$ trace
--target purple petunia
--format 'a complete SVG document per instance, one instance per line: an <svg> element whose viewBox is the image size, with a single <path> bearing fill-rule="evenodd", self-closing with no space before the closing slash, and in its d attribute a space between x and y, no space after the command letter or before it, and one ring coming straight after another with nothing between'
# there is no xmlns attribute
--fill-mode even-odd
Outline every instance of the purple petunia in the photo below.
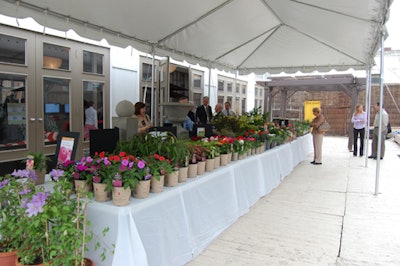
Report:
<svg viewBox="0 0 400 266"><path fill-rule="evenodd" d="M78 170L81 171L85 171L89 168L87 166L82 164L78 164L77 167Z"/></svg>
<svg viewBox="0 0 400 266"><path fill-rule="evenodd" d="M123 159L121 163L121 165L127 167L129 163L129 160L125 159Z"/></svg>
<svg viewBox="0 0 400 266"><path fill-rule="evenodd" d="M146 166L145 161L142 160L138 162L138 168L141 169L142 169Z"/></svg>

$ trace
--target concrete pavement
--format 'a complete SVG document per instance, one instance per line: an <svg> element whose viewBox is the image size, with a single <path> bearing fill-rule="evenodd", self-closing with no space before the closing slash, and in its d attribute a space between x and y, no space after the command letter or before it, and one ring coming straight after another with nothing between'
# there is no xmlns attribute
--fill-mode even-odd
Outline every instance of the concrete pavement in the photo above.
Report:
<svg viewBox="0 0 400 266"><path fill-rule="evenodd" d="M386 155L380 164L379 193L375 195L376 160L369 159L365 168L365 157L355 157L347 148L347 138L333 137L325 137L323 145L323 165L311 165L312 154L309 155L309 159L300 163L289 176L287 176L280 186L258 201L247 214L243 216L233 225L226 230L196 258L187 264L188 266L223 265L392 265L400 265L400 145L391 140L386 140Z"/></svg>

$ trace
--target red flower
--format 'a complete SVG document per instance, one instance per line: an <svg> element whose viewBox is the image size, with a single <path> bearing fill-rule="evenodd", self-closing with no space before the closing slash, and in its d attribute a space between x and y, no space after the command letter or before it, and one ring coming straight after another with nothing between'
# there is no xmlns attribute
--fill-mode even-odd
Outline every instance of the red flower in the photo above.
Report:
<svg viewBox="0 0 400 266"><path fill-rule="evenodd" d="M157 160L159 160L160 156L158 154L154 154L154 158Z"/></svg>
<svg viewBox="0 0 400 266"><path fill-rule="evenodd" d="M121 151L120 153L119 151L119 156L122 157L126 157L127 155L127 153L123 151Z"/></svg>
<svg viewBox="0 0 400 266"><path fill-rule="evenodd" d="M164 161L165 159L165 157L164 156L160 156L159 159L160 161Z"/></svg>

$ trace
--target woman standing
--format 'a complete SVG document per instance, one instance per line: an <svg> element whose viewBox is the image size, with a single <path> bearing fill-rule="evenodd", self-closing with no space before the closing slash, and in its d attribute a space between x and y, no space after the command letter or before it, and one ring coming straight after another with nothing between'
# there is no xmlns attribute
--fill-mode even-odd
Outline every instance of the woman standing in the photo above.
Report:
<svg viewBox="0 0 400 266"><path fill-rule="evenodd" d="M353 130L353 137L354 141L353 146L354 146L353 151L353 156L357 156L357 151L358 147L357 142L358 144L358 135L360 138L360 144L359 155L363 157L364 148L364 144L365 128L366 124L367 116L366 112L363 111L363 106L360 104L356 106L355 110L351 119L351 122L354 123Z"/></svg>
<svg viewBox="0 0 400 266"><path fill-rule="evenodd" d="M138 120L138 134L143 134L148 133L149 128L153 127L152 126L149 116L146 113L146 107L145 103L141 102L137 102L135 105L135 109L134 116L132 117L136 117Z"/></svg>
<svg viewBox="0 0 400 266"><path fill-rule="evenodd" d="M90 101L88 102L88 106L85 110L85 117L84 134L84 138L85 140L89 140L90 134L90 130L97 130L98 128L98 121L97 112L95 108L95 105L93 101Z"/></svg>
<svg viewBox="0 0 400 266"><path fill-rule="evenodd" d="M310 125L312 127L312 131L314 152L314 160L310 163L316 165L321 165L322 163L322 150L323 136L324 132L323 131L319 131L319 126L325 121L325 117L321 114L321 109L318 107L313 107L312 111L315 117L312 121Z"/></svg>

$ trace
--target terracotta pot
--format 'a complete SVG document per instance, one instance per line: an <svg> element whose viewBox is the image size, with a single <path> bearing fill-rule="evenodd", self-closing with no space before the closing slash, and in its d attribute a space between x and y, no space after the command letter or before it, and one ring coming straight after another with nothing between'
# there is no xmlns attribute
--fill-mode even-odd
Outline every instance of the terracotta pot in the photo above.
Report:
<svg viewBox="0 0 400 266"><path fill-rule="evenodd" d="M129 204L130 203L131 193L131 189L129 188L126 189L122 187L113 187L112 192L113 204L117 206L125 206Z"/></svg>
<svg viewBox="0 0 400 266"><path fill-rule="evenodd" d="M215 165L214 158L211 159L207 159L206 162L205 171L207 172L211 172L214 168L214 163Z"/></svg>
<svg viewBox="0 0 400 266"><path fill-rule="evenodd" d="M206 161L200 161L196 164L198 165L197 168L197 175L203 175L205 172L205 167Z"/></svg>
<svg viewBox="0 0 400 266"><path fill-rule="evenodd" d="M95 266L95 262L92 260L88 258L84 258L84 265L87 266Z"/></svg>
<svg viewBox="0 0 400 266"><path fill-rule="evenodd" d="M178 181L179 183L186 182L188 177L188 171L189 167L181 167L179 168L179 172Z"/></svg>
<svg viewBox="0 0 400 266"><path fill-rule="evenodd" d="M134 190L133 195L136 198L142 199L148 197L150 190L150 179L148 180L142 180L137 183Z"/></svg>
<svg viewBox="0 0 400 266"><path fill-rule="evenodd" d="M9 251L11 252L0 252L0 265L3 266L15 266L16 260L16 255L14 251Z"/></svg>
<svg viewBox="0 0 400 266"><path fill-rule="evenodd" d="M19 262L19 258L17 257L15 260L15 266L27 266L29 265L22 264ZM31 264L28 266L44 266L44 264L42 263L38 264ZM2 265L1 263L0 265Z"/></svg>
<svg viewBox="0 0 400 266"><path fill-rule="evenodd" d="M163 191L164 184L164 180L165 176L160 174L159 179L158 181L157 178L153 176L151 177L150 188L150 192L153 193L158 193Z"/></svg>
<svg viewBox="0 0 400 266"><path fill-rule="evenodd" d="M177 185L178 183L179 176L179 172L178 170L176 171L171 172L173 173L166 174L164 181L164 185L167 187L173 187Z"/></svg>
<svg viewBox="0 0 400 266"><path fill-rule="evenodd" d="M195 164L189 164L188 169L188 178L193 178L197 176L197 163Z"/></svg>
<svg viewBox="0 0 400 266"><path fill-rule="evenodd" d="M111 196L110 193L105 191L107 185L102 183L93 183L94 197L95 201L101 202L105 202L111 200Z"/></svg>

